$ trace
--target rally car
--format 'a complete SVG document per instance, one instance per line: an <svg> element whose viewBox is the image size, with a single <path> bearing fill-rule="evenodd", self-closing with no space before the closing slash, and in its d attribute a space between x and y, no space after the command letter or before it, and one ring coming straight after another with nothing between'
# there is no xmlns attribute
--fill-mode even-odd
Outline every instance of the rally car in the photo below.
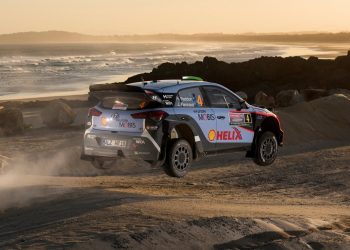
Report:
<svg viewBox="0 0 350 250"><path fill-rule="evenodd" d="M83 142L82 159L91 161L96 168L109 168L113 166L117 158L122 157L138 158L148 162L155 166L161 166L169 176L180 177L185 176L189 170L193 161L206 156L235 151L247 151L246 156L253 158L258 165L265 166L273 163L276 158L278 149L283 143L283 133L279 119L274 113L262 107L257 107L249 104L239 96L220 84L208 82L196 77L185 77L181 80L163 80L139 82L119 85L110 91L102 91L94 92L93 96L99 100L98 104L89 110Z"/></svg>

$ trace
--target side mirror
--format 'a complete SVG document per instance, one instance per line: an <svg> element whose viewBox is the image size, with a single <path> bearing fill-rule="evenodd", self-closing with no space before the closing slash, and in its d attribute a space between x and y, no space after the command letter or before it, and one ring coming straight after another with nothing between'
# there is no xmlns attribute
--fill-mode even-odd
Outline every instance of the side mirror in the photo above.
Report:
<svg viewBox="0 0 350 250"><path fill-rule="evenodd" d="M238 110L244 109L247 108L246 103L247 102L243 100L239 100L238 104L236 103L230 103L228 104L228 108L233 108L231 109L236 108Z"/></svg>
<svg viewBox="0 0 350 250"><path fill-rule="evenodd" d="M237 106L232 103L228 103L228 108L236 108L234 107Z"/></svg>
<svg viewBox="0 0 350 250"><path fill-rule="evenodd" d="M239 91L235 93L244 100L247 101L248 97L246 93L242 91Z"/></svg>
<svg viewBox="0 0 350 250"><path fill-rule="evenodd" d="M239 102L240 106L240 110L243 109L247 109L247 107L246 100L240 100Z"/></svg>

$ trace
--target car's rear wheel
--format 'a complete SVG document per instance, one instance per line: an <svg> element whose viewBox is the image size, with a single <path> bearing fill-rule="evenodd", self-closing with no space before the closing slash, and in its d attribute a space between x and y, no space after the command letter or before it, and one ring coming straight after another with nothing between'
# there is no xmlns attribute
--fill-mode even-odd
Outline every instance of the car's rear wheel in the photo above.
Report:
<svg viewBox="0 0 350 250"><path fill-rule="evenodd" d="M192 163L193 155L191 145L184 139L178 139L172 142L170 146L168 152L166 162L164 166L165 172L169 175L173 177L184 177L187 173Z"/></svg>
<svg viewBox="0 0 350 250"><path fill-rule="evenodd" d="M277 156L278 149L278 145L276 137L272 132L266 131L268 132L265 132L259 137L258 142L256 148L256 153L254 161L259 165L264 166L266 166L272 164L275 160Z"/></svg>
<svg viewBox="0 0 350 250"><path fill-rule="evenodd" d="M99 158L97 157L92 160L92 164L95 168L99 169L103 169L104 170L112 168L116 163L116 159L109 159Z"/></svg>

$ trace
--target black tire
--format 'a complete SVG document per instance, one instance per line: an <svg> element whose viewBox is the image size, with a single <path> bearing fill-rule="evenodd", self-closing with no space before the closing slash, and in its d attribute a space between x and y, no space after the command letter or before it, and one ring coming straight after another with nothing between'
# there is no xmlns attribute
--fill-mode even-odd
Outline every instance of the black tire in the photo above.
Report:
<svg viewBox="0 0 350 250"><path fill-rule="evenodd" d="M167 153L166 161L164 167L165 173L172 177L176 177L180 178L185 176L191 166L193 158L193 155L191 145L184 139L177 139L171 143Z"/></svg>
<svg viewBox="0 0 350 250"><path fill-rule="evenodd" d="M266 131L268 132L265 132L259 137L258 142L256 146L256 152L254 160L256 164L260 165L261 166L266 166L272 164L275 160L277 156L278 149L278 145L276 137L272 132Z"/></svg>
<svg viewBox="0 0 350 250"><path fill-rule="evenodd" d="M98 169L106 170L110 169L115 165L117 160L115 159L105 159L96 157L96 158L93 159L92 162L91 162L94 167Z"/></svg>

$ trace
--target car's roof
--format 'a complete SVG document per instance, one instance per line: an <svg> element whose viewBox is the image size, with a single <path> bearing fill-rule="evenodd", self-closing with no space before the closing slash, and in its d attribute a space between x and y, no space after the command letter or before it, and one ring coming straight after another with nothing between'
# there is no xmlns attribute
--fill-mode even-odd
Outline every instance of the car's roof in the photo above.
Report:
<svg viewBox="0 0 350 250"><path fill-rule="evenodd" d="M153 90L165 93L174 93L178 92L178 90L185 88L191 87L206 86L223 86L219 84L204 81L182 80L158 80L156 81L151 81L137 82L128 84L127 85L140 87L144 89Z"/></svg>

